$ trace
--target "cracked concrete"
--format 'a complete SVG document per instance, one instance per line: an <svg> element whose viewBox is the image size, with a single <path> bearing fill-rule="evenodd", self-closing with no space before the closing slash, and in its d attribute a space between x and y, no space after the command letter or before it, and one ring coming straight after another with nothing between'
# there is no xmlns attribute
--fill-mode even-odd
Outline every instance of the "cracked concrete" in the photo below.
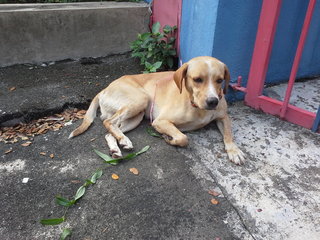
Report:
<svg viewBox="0 0 320 240"><path fill-rule="evenodd" d="M0 213L0 239L57 239L63 228L70 227L73 232L71 239L214 239L320 239L320 135L245 106L241 102L230 104L229 110L233 125L235 141L246 154L248 160L244 166L237 166L228 161L224 148L222 137L213 123L198 131L187 133L191 144L186 148L177 148L167 145L163 140L149 136L146 132L148 122L144 121L139 127L128 134L137 150L148 144L152 147L148 152L136 158L113 167L105 167L103 177L93 186L88 189L85 196L68 213L66 222L58 226L46 227L39 224L39 218L60 217L64 209L54 204L54 196L60 194L70 198L83 181L104 164L92 151L93 147L107 153L104 137L105 131L100 120L96 119L95 124L84 134L72 140L67 139L68 135L79 123L75 123L60 130L37 136L29 147L22 147L19 143L10 145L0 142L0 185L1 191L0 200L3 204ZM113 79L127 73L136 73L140 71L138 63L125 56L119 56L110 61L106 60L94 65L82 65L78 62L61 63L46 67L17 66L0 69L0 96L2 112L0 122L16 121L15 116L23 120L62 109L66 103L85 106L92 97ZM210 201L209 189L223 193L217 197L219 204L213 205ZM136 176L128 172L131 167L137 168L141 174ZM54 153L54 159L38 154L43 152ZM110 176L116 172L121 178L115 182ZM7 91L12 85L18 87L14 92ZM313 99L319 99L319 92L314 91ZM7 155L4 151L12 147L13 151ZM23 178L29 178L28 183L22 183Z"/></svg>

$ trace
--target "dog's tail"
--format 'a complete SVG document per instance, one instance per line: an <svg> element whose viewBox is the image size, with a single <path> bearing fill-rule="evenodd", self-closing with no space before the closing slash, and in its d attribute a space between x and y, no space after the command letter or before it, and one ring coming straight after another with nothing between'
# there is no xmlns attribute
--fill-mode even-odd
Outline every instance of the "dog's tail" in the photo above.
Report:
<svg viewBox="0 0 320 240"><path fill-rule="evenodd" d="M69 139L79 135L86 131L89 128L93 121L96 116L96 114L99 104L99 95L98 95L96 96L95 96L90 105L84 117L83 121L80 126L73 131L68 137Z"/></svg>

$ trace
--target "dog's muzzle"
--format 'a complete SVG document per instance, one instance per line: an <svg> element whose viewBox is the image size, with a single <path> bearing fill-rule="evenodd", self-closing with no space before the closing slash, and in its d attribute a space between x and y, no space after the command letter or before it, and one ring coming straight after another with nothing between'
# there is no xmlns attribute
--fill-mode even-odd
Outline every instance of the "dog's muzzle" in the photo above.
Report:
<svg viewBox="0 0 320 240"><path fill-rule="evenodd" d="M207 110L211 110L215 109L219 102L219 99L215 97L209 97L206 101L206 108Z"/></svg>

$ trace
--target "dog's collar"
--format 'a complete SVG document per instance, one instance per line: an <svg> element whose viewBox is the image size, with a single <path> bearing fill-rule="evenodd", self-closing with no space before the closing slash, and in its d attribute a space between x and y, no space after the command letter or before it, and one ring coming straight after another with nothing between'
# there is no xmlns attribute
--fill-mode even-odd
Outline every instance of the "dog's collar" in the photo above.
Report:
<svg viewBox="0 0 320 240"><path fill-rule="evenodd" d="M191 100L190 102L192 107L197 108L199 107Z"/></svg>

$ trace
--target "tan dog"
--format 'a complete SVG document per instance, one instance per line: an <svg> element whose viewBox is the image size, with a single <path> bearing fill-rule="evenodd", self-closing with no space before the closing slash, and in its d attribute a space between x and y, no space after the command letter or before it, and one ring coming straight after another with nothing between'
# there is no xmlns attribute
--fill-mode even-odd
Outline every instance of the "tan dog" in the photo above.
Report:
<svg viewBox="0 0 320 240"><path fill-rule="evenodd" d="M121 157L122 155L118 144L125 149L132 149L133 147L129 138L123 134L133 129L141 122L144 116L151 119L152 125L159 133L163 134L166 142L172 145L176 145L182 147L188 145L188 139L186 135L181 132L185 131L196 130L215 120L219 129L223 136L226 150L230 160L237 164L244 163L244 154L235 144L232 137L231 124L227 111L227 104L224 96L230 79L230 75L228 69L224 63L212 57L197 57L184 64L175 72L164 72L124 76L116 80L103 90L93 99L81 125L70 134L69 139L86 131L93 121L95 117L98 106L100 106L101 112L101 118L105 127L109 132L105 137L111 153L113 157ZM223 90L223 80L225 82Z"/></svg>

